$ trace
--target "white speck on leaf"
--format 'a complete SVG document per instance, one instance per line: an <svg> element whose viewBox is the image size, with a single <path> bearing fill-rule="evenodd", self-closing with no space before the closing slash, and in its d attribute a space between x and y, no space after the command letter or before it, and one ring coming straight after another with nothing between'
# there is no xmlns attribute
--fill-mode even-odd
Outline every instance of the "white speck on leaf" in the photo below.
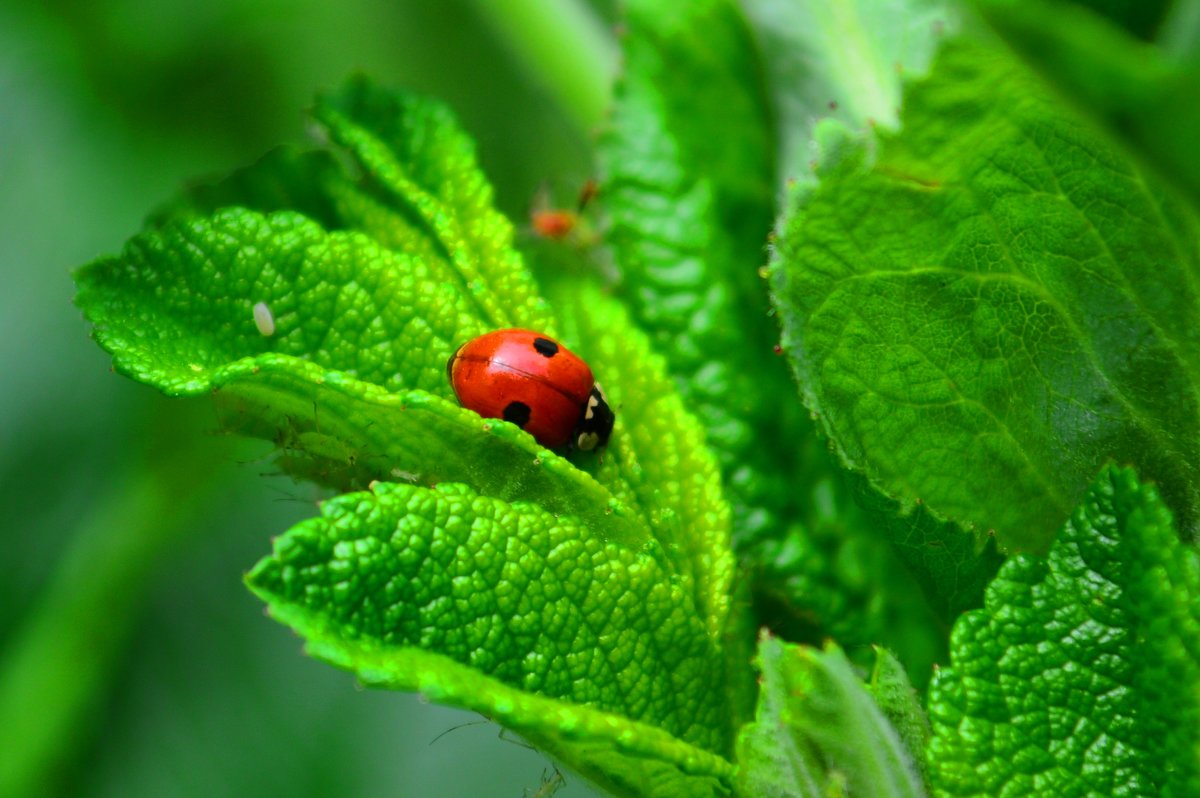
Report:
<svg viewBox="0 0 1200 798"><path fill-rule="evenodd" d="M264 302L259 302L253 306L253 315L256 326L259 332L264 336L268 337L273 335L275 331L275 321L269 306Z"/></svg>

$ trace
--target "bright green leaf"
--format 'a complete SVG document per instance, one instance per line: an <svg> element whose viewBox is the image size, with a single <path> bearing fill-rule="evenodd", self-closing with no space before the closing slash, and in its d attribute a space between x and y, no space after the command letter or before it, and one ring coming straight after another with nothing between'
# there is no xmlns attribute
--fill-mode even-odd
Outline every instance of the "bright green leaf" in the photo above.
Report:
<svg viewBox="0 0 1200 798"><path fill-rule="evenodd" d="M78 303L94 323L96 339L113 354L116 369L171 394L215 394L223 429L273 440L281 445L289 470L341 488L363 487L373 479L405 479L416 482L463 481L502 499L537 498L549 509L591 520L627 540L645 540L645 526L603 487L509 423L483 420L455 404L445 374L445 362L458 344L482 330L436 261L422 261L381 247L360 233L326 232L299 215L285 212L264 216L245 210L226 210L209 219L175 222L133 238L119 258L102 259L80 270ZM268 337L256 327L253 306L260 301L269 306L275 329Z"/></svg>
<svg viewBox="0 0 1200 798"><path fill-rule="evenodd" d="M590 283L564 283L550 293L572 340L580 342L579 350L599 376L609 400L619 415L618 428L594 475L602 484L613 485L618 479L625 484L630 506L638 507L654 533L693 586L695 603L709 621L711 634L721 635L729 615L734 563L730 541L730 515L713 455L704 445L704 430L686 408L646 335L634 325L622 305Z"/></svg>
<svg viewBox="0 0 1200 798"><path fill-rule="evenodd" d="M445 105L417 96L386 91L360 76L350 80L337 92L320 98L312 113L334 151L279 148L253 164L214 184L195 186L154 218L159 223L174 217L206 216L228 206L245 206L265 213L284 209L302 212L330 230L356 230L372 236L380 244L426 263L457 289L488 328L521 326L553 333L553 319L513 246L513 225L492 206L492 190L476 161L473 144Z"/></svg>
<svg viewBox="0 0 1200 798"><path fill-rule="evenodd" d="M358 82L317 110L333 140L357 160L355 177L324 151L280 151L169 208L118 257L101 259L79 271L79 302L118 370L173 395L210 394L222 430L273 440L284 470L345 489L374 488L328 503L326 516L289 533L251 579L279 617L308 639L315 654L357 671L367 683L423 691L440 700L482 710L605 785L632 795L689 795L724 790L732 739L752 685L743 647L751 639L742 610L733 611L729 514L716 463L651 344L611 298L577 285L560 293L572 346L588 357L617 407L618 424L606 453L576 453L574 465L510 423L484 419L454 403L444 364L459 343L496 324L523 324L549 330L548 309L511 245L511 227L490 207L490 189L476 169L469 144L439 106L395 97ZM440 547L460 534L478 554L448 563ZM300 574L288 570L293 556L318 558ZM285 208L292 203L317 216L327 227ZM517 625L513 607L529 610ZM446 600L431 607L429 590Z"/></svg>
<svg viewBox="0 0 1200 798"><path fill-rule="evenodd" d="M546 305L512 245L513 232L510 222L492 206L492 188L476 164L473 141L459 128L447 106L417 97L383 90L362 77L348 82L341 91L318 101L314 114L334 143L348 150L364 173L363 189L394 212L389 224L419 230L435 243L439 254L450 260L464 295L475 304L490 328L518 326L553 333L553 322ZM367 232L382 239L389 230L367 228ZM400 240L410 245L414 236L405 234Z"/></svg>
<svg viewBox="0 0 1200 798"><path fill-rule="evenodd" d="M914 85L906 99L900 134L882 134L878 158L871 166L854 157L832 167L813 191L799 191L780 248L775 284L786 340L804 394L845 461L906 506L918 502L982 535L993 529L1001 547L1043 550L1100 465L1111 456L1131 460L1160 482L1189 532L1200 518L1198 392L1200 369L1197 221L1158 192L1082 123L1062 111L1033 79L998 52L960 41L944 48L931 78Z"/></svg>
<svg viewBox="0 0 1200 798"><path fill-rule="evenodd" d="M97 341L112 353L117 370L173 395L195 395L211 390L211 370L241 358L270 352L298 357L389 389L418 388L449 396L444 364L459 343L484 329L442 265L385 249L360 233L328 232L296 213L282 212L268 216L233 208L208 218L177 222L132 238L120 257L101 259L80 270L78 303L94 324ZM274 331L265 335L256 324L254 306L263 302L270 313Z"/></svg>
<svg viewBox="0 0 1200 798"><path fill-rule="evenodd" d="M455 403L421 390L392 392L288 356L266 355L232 363L213 372L212 388L218 418L224 431L274 440L280 447L281 466L288 472L342 489L361 489L374 480L405 481L428 486L448 481L464 481L485 495L506 500L533 500L550 512L574 515L599 533L632 545L646 545L650 534L642 517L614 497L605 487L563 458L541 447L527 434L508 423L482 419Z"/></svg>
<svg viewBox="0 0 1200 798"><path fill-rule="evenodd" d="M786 798L842 794L899 798L924 796L926 792L911 752L840 649L831 645L825 651L782 643L771 636L760 640L758 662L762 680L757 719L742 730L738 740L737 794L751 798ZM888 696L889 707L908 724L920 724L921 713L902 670L893 660L883 664L875 689Z"/></svg>
<svg viewBox="0 0 1200 798"><path fill-rule="evenodd" d="M1131 469L1105 468L1043 559L1027 555L1008 561L987 591L986 608L963 615L954 628L951 665L936 675L928 702L935 735L929 750L929 767L939 796L1188 796L1200 794L1200 757L1195 734L1200 725L1200 557L1178 542L1170 514L1153 488L1140 484Z"/></svg>
<svg viewBox="0 0 1200 798"><path fill-rule="evenodd" d="M621 293L667 363L691 410L700 418L730 488L739 545L779 528L792 503L790 449L761 446L761 433L791 438L798 416L785 367L771 354L777 330L766 316L766 291L757 273L771 220L772 152L765 99L757 89L757 65L749 33L734 3L724 0L679 4L641 0L627 5L624 72L618 83L611 127L601 141L602 197L610 218L605 238L621 271Z"/></svg>
<svg viewBox="0 0 1200 798"><path fill-rule="evenodd" d="M729 711L717 645L694 607L688 589L654 558L602 538L570 516L556 516L530 503L509 503L478 495L465 486L444 483L433 489L377 482L370 493L349 494L323 504L322 517L300 524L276 541L274 554L260 562L247 580L280 619L314 642L317 655L358 671L366 682L421 690L435 699L472 706L531 735L561 742L560 754L574 765L574 742L622 750L630 782L653 781L664 762L716 780L729 774L719 756L730 748L725 720ZM538 696L561 701L554 712L540 712ZM441 668L443 657L469 668ZM580 767L587 772L589 758L584 750ZM642 756L651 760L644 770L637 765ZM639 724L659 727L678 740Z"/></svg>

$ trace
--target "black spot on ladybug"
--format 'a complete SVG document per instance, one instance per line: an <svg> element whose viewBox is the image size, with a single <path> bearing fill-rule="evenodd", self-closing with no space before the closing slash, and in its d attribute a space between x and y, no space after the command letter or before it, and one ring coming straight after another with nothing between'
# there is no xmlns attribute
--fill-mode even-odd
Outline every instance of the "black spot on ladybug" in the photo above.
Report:
<svg viewBox="0 0 1200 798"><path fill-rule="evenodd" d="M533 346L537 352L547 358L553 357L559 350L558 344L551 340L540 337L534 338Z"/></svg>
<svg viewBox="0 0 1200 798"><path fill-rule="evenodd" d="M504 420L511 422L522 428L529 422L531 415L531 408L525 403L518 401L512 401L504 408L503 415Z"/></svg>

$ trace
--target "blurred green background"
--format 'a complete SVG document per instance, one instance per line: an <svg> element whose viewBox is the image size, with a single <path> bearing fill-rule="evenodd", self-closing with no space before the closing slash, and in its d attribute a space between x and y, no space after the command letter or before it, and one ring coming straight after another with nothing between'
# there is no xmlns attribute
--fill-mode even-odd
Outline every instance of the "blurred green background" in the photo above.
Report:
<svg viewBox="0 0 1200 798"><path fill-rule="evenodd" d="M302 112L316 90L335 86L350 70L364 69L385 83L425 91L449 102L479 144L481 162L497 187L499 206L520 224L543 181L569 193L590 175L590 137L613 63L611 3L441 0L320 2L132 0L36 3L10 0L0 6L0 251L5 287L0 293L0 458L0 718L0 794L21 780L36 793L87 796L519 796L536 791L551 763L484 723L446 731L479 718L400 695L356 690L351 676L301 656L299 639L270 619L241 583L241 574L269 549L269 538L315 512L316 489L271 474L270 446L216 438L208 400L171 401L110 372L108 357L93 343L72 301L71 268L118 249L150 210L187 181L250 163L277 143L304 139ZM595 794L571 776L560 797Z"/></svg>

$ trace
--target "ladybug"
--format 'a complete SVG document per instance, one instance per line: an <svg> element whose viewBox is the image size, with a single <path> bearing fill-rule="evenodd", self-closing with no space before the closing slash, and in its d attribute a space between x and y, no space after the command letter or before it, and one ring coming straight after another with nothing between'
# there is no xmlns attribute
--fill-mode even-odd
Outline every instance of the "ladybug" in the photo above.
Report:
<svg viewBox="0 0 1200 798"><path fill-rule="evenodd" d="M612 432L615 416L587 364L560 343L544 334L524 329L503 329L484 334L463 344L447 361L447 375L460 404L484 417L510 421L530 433L541 445L553 449L567 445L588 451L606 445Z"/></svg>

